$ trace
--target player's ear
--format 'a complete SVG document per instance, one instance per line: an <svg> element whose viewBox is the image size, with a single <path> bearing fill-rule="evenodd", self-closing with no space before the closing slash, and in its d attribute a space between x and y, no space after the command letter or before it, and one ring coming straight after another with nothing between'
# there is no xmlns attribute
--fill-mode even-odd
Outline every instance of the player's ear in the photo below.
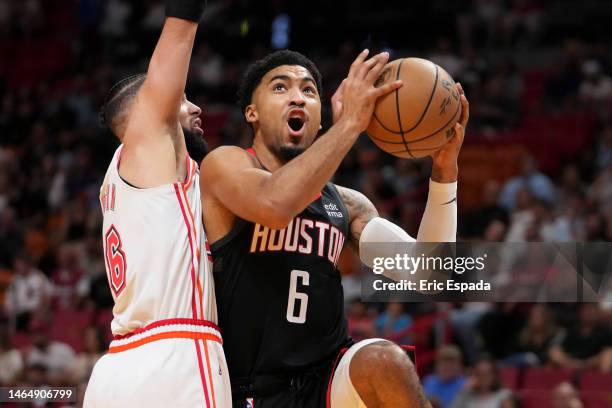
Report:
<svg viewBox="0 0 612 408"><path fill-rule="evenodd" d="M244 115L247 122L248 123L254 123L258 121L258 113L255 104L249 104L245 109Z"/></svg>

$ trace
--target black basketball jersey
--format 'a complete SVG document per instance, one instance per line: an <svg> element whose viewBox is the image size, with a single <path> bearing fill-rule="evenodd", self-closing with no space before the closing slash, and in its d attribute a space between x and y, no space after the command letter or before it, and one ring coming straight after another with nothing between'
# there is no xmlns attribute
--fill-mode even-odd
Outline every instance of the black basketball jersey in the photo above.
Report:
<svg viewBox="0 0 612 408"><path fill-rule="evenodd" d="M230 376L233 384L249 382L256 377L264 375L291 375L325 363L336 356L338 350L349 342L347 324L344 313L341 277L337 267L338 259L349 233L348 213L335 186L329 182L317 198L284 229L279 231L238 219L232 231L211 246L214 262L213 268L219 319Z"/></svg>

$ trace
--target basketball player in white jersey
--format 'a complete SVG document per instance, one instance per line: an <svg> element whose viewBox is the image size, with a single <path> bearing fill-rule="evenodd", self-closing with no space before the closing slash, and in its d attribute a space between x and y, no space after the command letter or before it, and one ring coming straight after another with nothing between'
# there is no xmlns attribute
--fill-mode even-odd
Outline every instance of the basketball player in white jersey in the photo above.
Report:
<svg viewBox="0 0 612 408"><path fill-rule="evenodd" d="M128 78L111 89L104 111L105 120L121 142L106 173L100 196L103 213L103 238L104 254L109 283L114 300L112 330L114 337L108 352L95 365L85 396L84 407L231 407L230 384L219 331L210 260L202 223L198 164L189 157L182 127L186 128L201 138L200 109L186 100L184 89L197 26L204 9L204 0L168 0L166 7L167 18L146 74Z"/></svg>

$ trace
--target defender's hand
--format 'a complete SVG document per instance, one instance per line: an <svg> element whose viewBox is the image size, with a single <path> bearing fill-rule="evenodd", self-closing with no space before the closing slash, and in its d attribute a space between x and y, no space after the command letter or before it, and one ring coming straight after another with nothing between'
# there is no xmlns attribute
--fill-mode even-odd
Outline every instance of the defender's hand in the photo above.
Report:
<svg viewBox="0 0 612 408"><path fill-rule="evenodd" d="M373 85L379 77L389 59L389 55L386 51L366 60L369 50L363 50L352 64L347 77L343 82L332 99L334 121L344 121L360 133L364 131L370 122L376 100L402 86L402 82L400 80L387 83L379 87Z"/></svg>
<svg viewBox="0 0 612 408"><path fill-rule="evenodd" d="M469 103L465 96L464 90L459 82L455 85L460 94L461 108L462 109L460 118L454 128L454 136L439 150L432 154L433 162L431 180L441 183L450 183L456 181L458 176L458 166L457 162L459 153L465 136L465 129L467 125L469 117Z"/></svg>

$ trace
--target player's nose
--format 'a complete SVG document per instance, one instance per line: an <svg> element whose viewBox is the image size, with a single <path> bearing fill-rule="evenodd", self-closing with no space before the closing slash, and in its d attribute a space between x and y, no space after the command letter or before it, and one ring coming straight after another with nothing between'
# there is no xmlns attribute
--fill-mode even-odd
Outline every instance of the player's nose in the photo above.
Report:
<svg viewBox="0 0 612 408"><path fill-rule="evenodd" d="M290 105L303 107L306 103L306 99L304 97L303 93L299 90L292 90L291 94L290 95Z"/></svg>
<svg viewBox="0 0 612 408"><path fill-rule="evenodd" d="M202 107L201 109L198 105L192 104L191 109L191 110L190 114L196 116L200 116L202 113Z"/></svg>

